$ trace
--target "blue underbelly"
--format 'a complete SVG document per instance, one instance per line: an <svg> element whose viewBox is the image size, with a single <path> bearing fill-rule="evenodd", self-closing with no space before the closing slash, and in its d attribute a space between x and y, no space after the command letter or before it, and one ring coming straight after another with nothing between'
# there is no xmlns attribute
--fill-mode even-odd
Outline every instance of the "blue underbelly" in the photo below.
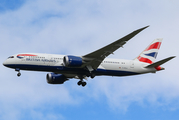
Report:
<svg viewBox="0 0 179 120"><path fill-rule="evenodd" d="M14 68L14 69L19 68L20 70L24 70L39 71L52 72L64 74L82 74L84 75L89 74L89 71L85 69L79 68L69 68L62 66L52 66L36 65L29 65L21 64L15 65L17 64L10 64L12 65L7 65L7 67ZM116 70L108 70L102 69L98 69L91 72L98 76L102 75L113 76L123 76L136 75L140 73L137 73L128 71Z"/></svg>

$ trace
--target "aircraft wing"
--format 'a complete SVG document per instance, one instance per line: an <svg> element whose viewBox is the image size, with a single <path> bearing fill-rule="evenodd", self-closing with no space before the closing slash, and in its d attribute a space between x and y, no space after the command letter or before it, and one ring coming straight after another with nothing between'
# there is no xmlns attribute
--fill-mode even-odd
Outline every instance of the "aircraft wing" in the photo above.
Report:
<svg viewBox="0 0 179 120"><path fill-rule="evenodd" d="M89 71L93 71L93 70L98 68L98 67L104 59L118 49L118 48L123 47L123 46L126 42L132 38L137 34L148 27L150 26L145 26L147 27L144 27L140 29L136 30L122 38L117 40L114 42L104 47L93 52L86 55L82 56L83 60L87 63L82 67L86 67L85 66L87 67Z"/></svg>

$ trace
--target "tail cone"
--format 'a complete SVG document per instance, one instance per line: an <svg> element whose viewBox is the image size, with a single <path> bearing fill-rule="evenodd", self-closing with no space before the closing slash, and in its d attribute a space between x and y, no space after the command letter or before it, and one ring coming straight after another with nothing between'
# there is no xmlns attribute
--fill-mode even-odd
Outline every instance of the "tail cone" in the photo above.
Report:
<svg viewBox="0 0 179 120"><path fill-rule="evenodd" d="M158 66L154 68L158 71L163 70L165 70L165 68Z"/></svg>

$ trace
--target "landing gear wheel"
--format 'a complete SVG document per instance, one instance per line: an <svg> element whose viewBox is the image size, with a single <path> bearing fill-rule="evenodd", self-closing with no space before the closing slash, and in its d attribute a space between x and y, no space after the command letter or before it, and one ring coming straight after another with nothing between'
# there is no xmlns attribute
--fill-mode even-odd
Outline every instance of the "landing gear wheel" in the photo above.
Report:
<svg viewBox="0 0 179 120"><path fill-rule="evenodd" d="M21 73L18 73L17 75L18 77L21 76Z"/></svg>
<svg viewBox="0 0 179 120"><path fill-rule="evenodd" d="M95 76L95 74L91 74L91 75L92 80Z"/></svg>
<svg viewBox="0 0 179 120"><path fill-rule="evenodd" d="M83 87L86 86L87 83L86 82L82 82L82 85Z"/></svg>
<svg viewBox="0 0 179 120"><path fill-rule="evenodd" d="M77 84L80 86L81 84L82 86L82 81L79 81Z"/></svg>
<svg viewBox="0 0 179 120"><path fill-rule="evenodd" d="M81 84L83 87L86 86L87 83L82 81L80 81L77 83L80 87Z"/></svg>

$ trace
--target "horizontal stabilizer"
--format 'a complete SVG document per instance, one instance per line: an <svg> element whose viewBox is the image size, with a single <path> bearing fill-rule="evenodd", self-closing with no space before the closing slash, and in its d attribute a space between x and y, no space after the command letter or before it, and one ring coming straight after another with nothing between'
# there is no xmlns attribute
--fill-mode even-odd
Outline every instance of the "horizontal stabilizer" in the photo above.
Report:
<svg viewBox="0 0 179 120"><path fill-rule="evenodd" d="M144 68L152 68L157 67L163 64L176 57L177 56L173 56L162 60L149 65Z"/></svg>

